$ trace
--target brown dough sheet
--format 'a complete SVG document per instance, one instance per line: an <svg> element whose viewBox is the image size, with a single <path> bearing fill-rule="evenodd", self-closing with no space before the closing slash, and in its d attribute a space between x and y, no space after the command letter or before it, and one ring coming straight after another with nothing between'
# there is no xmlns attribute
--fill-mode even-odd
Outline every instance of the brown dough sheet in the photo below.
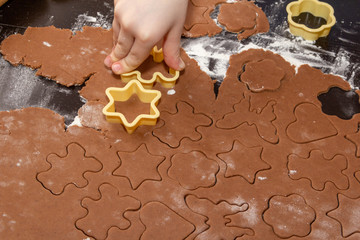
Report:
<svg viewBox="0 0 360 240"><path fill-rule="evenodd" d="M175 94L168 94L168 90L156 83L154 87L163 93L158 107L162 114L156 126L141 126L131 135L120 125L107 122L101 111L108 101L105 94L106 87L124 87L124 83L103 66L100 57L90 60L99 62L80 94L89 101L78 111L82 126L72 126L65 129L63 118L49 110L37 108L0 112L0 239L157 239L161 237L175 239L360 239L359 216L354 210L360 208L360 136L358 128L360 118L358 114L347 120L324 114L317 96L335 86L350 91L350 85L339 77L326 74L305 64L295 71L294 67L280 56L269 51L251 49L231 56L229 69L216 99L213 92L213 82L185 52L180 52L187 66L174 86ZM15 64L36 63L43 56L34 54L24 60L19 50L11 47L25 40L28 34L12 36L1 45L5 58ZM76 36L89 39L86 45L97 46L111 40L111 35L102 29L90 28ZM65 31L45 28L65 36L74 39ZM60 71L64 83L75 80ZM31 43L42 48L43 37Z"/></svg>
<svg viewBox="0 0 360 240"><path fill-rule="evenodd" d="M220 9L218 17L219 23L224 26L227 31L238 33L238 38L239 40L247 38L252 35L268 31L270 26L266 16L264 12L251 1L245 0L237 1L239 2L228 3L224 0L212 0L208 1L202 0L189 0L187 16L184 26L183 33L184 37L190 37L213 36L220 33L222 30L211 17L211 15L217 5L220 5Z"/></svg>

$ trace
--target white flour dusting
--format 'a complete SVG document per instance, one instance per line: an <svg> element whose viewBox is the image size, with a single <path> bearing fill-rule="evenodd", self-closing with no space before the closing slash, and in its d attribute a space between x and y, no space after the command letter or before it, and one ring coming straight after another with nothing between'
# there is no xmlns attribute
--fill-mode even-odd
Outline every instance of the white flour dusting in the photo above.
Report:
<svg viewBox="0 0 360 240"><path fill-rule="evenodd" d="M81 120L79 116L76 116L74 120L68 127L75 126L82 127Z"/></svg>
<svg viewBox="0 0 360 240"><path fill-rule="evenodd" d="M231 33L224 31L220 34L214 37L201 37L196 39L182 38L182 46L190 57L194 58L198 63L201 69L215 79L221 82L224 78L229 64L229 60L230 56L252 48L259 49L269 50L280 55L297 68L304 64L308 64L313 67L321 69L325 73L330 73L341 77L348 81L354 87L354 78L360 66L360 64L351 62L352 53L342 48L340 48L337 54L323 49L315 45L314 41L306 41L299 37L294 37L289 31L287 21L282 24L277 26L272 30L267 33L258 34L242 41L238 41L235 33ZM268 17L270 23L275 21L278 12L286 9L286 2L281 0L267 6L271 9L271 13ZM217 17L215 13L213 17Z"/></svg>
<svg viewBox="0 0 360 240"><path fill-rule="evenodd" d="M45 41L44 40L43 45L44 45L48 47L49 47L53 46L49 43Z"/></svg>
<svg viewBox="0 0 360 240"><path fill-rule="evenodd" d="M71 28L72 32L81 31L83 27L84 26L101 27L105 29L110 29L112 25L111 23L113 15L114 14L110 11L108 15L104 15L98 11L96 16L89 16L88 13L80 14L75 20Z"/></svg>
<svg viewBox="0 0 360 240"><path fill-rule="evenodd" d="M171 90L168 90L167 95L173 95L177 92L173 89L169 89Z"/></svg>

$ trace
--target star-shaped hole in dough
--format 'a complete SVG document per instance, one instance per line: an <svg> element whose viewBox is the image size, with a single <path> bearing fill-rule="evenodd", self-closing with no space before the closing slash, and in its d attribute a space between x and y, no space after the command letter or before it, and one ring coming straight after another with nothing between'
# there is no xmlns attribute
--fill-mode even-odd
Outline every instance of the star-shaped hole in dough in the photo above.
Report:
<svg viewBox="0 0 360 240"><path fill-rule="evenodd" d="M161 97L161 92L156 90L148 90L143 87L137 80L132 80L123 88L119 88L111 87L106 90L106 94L109 98L109 102L103 109L103 113L106 117L106 121L114 123L119 123L123 124L128 133L133 133L138 126L143 125L155 125L160 114L160 113L156 106ZM129 123L125 116L121 111L121 109L115 109L115 101L125 102L129 100L133 94L137 95L141 102L150 104L150 109L149 113L144 113L137 116L133 121Z"/></svg>

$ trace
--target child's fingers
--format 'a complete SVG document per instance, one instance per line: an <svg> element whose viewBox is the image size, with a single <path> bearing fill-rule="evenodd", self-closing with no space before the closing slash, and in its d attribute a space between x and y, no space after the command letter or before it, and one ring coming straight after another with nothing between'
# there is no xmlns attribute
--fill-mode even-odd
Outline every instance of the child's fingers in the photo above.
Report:
<svg viewBox="0 0 360 240"><path fill-rule="evenodd" d="M113 62L119 61L121 59L127 56L131 49L135 41L133 36L124 30L124 28L121 28L120 31L116 44L111 54L111 58Z"/></svg>
<svg viewBox="0 0 360 240"><path fill-rule="evenodd" d="M181 30L180 32L178 28L174 28L170 30L170 31L167 35L163 44L164 61L165 61L168 66L176 70L181 70L185 68L185 65L180 55L180 48Z"/></svg>
<svg viewBox="0 0 360 240"><path fill-rule="evenodd" d="M144 43L143 41L136 39L130 51L125 58L121 59L120 61L116 62L112 65L112 69L115 74L121 74L132 71L133 70L138 67L141 63L145 61L149 55L152 49L153 45L152 45L148 43Z"/></svg>
<svg viewBox="0 0 360 240"><path fill-rule="evenodd" d="M117 42L118 37L120 32L120 24L114 19L112 26L113 32L113 46L115 46Z"/></svg>
<svg viewBox="0 0 360 240"><path fill-rule="evenodd" d="M118 22L114 18L113 24L112 22L113 38L113 48L111 52L114 50L115 45L116 45L120 30L120 26ZM104 62L105 66L109 67L110 68L113 63L113 61L110 55L111 55L111 53L105 58Z"/></svg>

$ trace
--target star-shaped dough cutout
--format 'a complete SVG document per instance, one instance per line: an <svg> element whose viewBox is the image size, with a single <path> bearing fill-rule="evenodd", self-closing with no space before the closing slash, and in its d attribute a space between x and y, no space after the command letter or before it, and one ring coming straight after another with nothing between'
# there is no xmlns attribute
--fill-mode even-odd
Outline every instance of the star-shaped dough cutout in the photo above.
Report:
<svg viewBox="0 0 360 240"><path fill-rule="evenodd" d="M120 166L113 172L114 175L127 177L129 180L132 188L135 190L144 182L148 180L158 181L162 180L158 170L159 165L165 160L165 157L163 156L152 155L148 150L144 143L133 152L117 152L121 162Z"/></svg>
<svg viewBox="0 0 360 240"><path fill-rule="evenodd" d="M250 148L246 147L239 142L234 140L233 147L229 152L217 154L219 158L226 163L226 168L225 177L241 176L246 179L250 183L255 183L255 177L258 172L262 170L267 170L271 168L270 165L265 162L262 158L262 154L263 148L261 147L254 147Z"/></svg>
<svg viewBox="0 0 360 240"><path fill-rule="evenodd" d="M103 113L106 117L106 121L114 123L122 123L129 134L133 133L138 126L143 125L156 125L157 120L160 115L160 113L156 106L161 97L161 92L156 90L149 90L144 88L141 83L136 80L132 80L123 88L119 88L111 87L106 90L106 94L109 98L109 102L103 109ZM141 102L146 103L150 103L150 109L149 114L141 114L136 117L130 124L122 112L116 112L115 105L115 101L119 101L124 102L130 99L133 94L137 95Z"/></svg>

